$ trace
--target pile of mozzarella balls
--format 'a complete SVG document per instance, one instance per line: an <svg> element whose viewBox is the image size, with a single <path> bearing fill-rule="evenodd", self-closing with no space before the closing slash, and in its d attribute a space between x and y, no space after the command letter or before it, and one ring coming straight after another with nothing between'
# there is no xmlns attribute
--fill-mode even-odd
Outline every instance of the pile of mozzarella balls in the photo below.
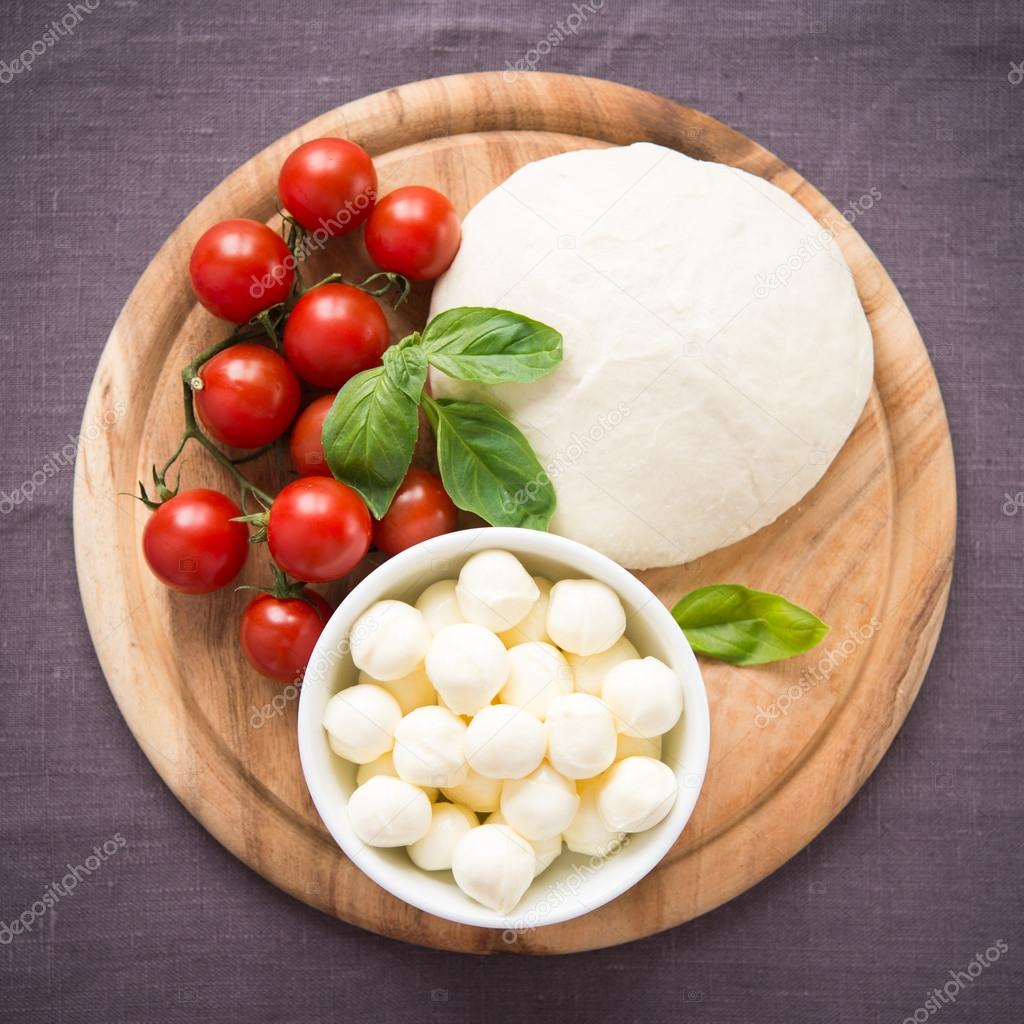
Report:
<svg viewBox="0 0 1024 1024"><path fill-rule="evenodd" d="M356 836L370 847L407 847L410 859L424 871L451 870L461 890L500 914L510 913L535 878L561 854L563 841L571 852L602 857L617 849L627 833L643 832L663 820L675 802L678 780L661 758L661 736L675 725L684 709L681 683L661 660L641 656L625 635L626 615L618 595L604 583L587 579L548 580L530 575L514 554L492 549L470 556L457 578L431 584L414 605L388 599L372 605L354 625L349 638L351 656L360 673L357 683L332 696L322 719L333 752L359 766L347 813Z"/></svg>

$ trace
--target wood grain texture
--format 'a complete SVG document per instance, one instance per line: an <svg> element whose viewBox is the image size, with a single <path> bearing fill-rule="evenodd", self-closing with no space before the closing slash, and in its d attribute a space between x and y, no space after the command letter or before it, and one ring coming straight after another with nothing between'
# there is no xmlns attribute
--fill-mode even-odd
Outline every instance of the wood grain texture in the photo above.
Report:
<svg viewBox="0 0 1024 1024"><path fill-rule="evenodd" d="M326 912L381 934L436 947L473 952L562 953L628 941L686 921L733 897L775 870L814 837L850 799L885 752L921 685L942 622L950 580L955 529L955 483L950 439L939 390L920 336L894 284L860 237L813 187L761 146L701 113L623 86L566 75L484 73L418 82L345 105L305 125L253 158L204 199L164 244L133 291L104 349L85 411L78 468L73 516L79 581L92 637L116 703L148 758L179 799L220 842L277 886ZM179 368L225 330L193 301L186 270L191 245L207 226L230 215L273 221L276 174L285 155L298 143L328 133L354 138L376 158L383 191L411 181L437 186L464 211L524 162L569 149L647 140L756 172L790 193L835 234L851 268L875 337L875 387L855 432L818 486L774 525L690 565L639 574L668 605L699 584L732 581L780 592L820 613L834 629L819 651L780 665L741 669L703 662L712 714L712 757L700 802L686 831L659 868L623 897L581 919L515 936L455 925L411 909L375 886L338 852L316 815L301 777L295 739L296 700L244 667L235 637L244 595L228 592L200 599L168 593L147 573L139 548L146 510L126 494L174 444L180 429ZM358 274L368 266L357 242L339 240L311 256L310 280L336 268ZM231 487L211 460L192 449L181 463L186 484ZM253 465L259 481L274 488L287 478L287 454L276 450ZM396 333L423 323L430 291L423 286L392 321ZM245 570L245 583L267 578L260 553Z"/></svg>

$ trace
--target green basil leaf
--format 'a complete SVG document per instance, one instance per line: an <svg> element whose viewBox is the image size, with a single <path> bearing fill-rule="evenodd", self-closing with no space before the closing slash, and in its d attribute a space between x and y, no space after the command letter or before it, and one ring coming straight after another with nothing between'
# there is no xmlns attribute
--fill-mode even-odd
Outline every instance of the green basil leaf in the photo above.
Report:
<svg viewBox="0 0 1024 1024"><path fill-rule="evenodd" d="M545 376L558 365L562 358L562 336L557 330L530 318L507 310L477 307L458 307L438 314L427 325L422 334L422 341L429 364L451 377L475 383L492 384L511 381L530 382Z"/></svg>
<svg viewBox="0 0 1024 1024"><path fill-rule="evenodd" d="M831 629L812 613L775 594L757 591L736 584L721 584L701 588L684 597L672 610L673 616L682 629L695 652L704 656L738 665L757 665L785 659L802 653L816 646Z"/></svg>
<svg viewBox="0 0 1024 1024"><path fill-rule="evenodd" d="M325 420L322 437L326 461L334 476L354 489L362 496L374 517L380 519L387 510L410 465L418 433L418 406L386 373L382 366L359 373L343 386Z"/></svg>
<svg viewBox="0 0 1024 1024"><path fill-rule="evenodd" d="M412 335L396 345L385 350L383 357L384 370L390 381L418 405L426 379L427 369L426 357L418 342L419 335Z"/></svg>
<svg viewBox="0 0 1024 1024"><path fill-rule="evenodd" d="M445 488L456 505L477 514L493 526L516 526L547 531L556 503L554 488L526 438L507 418L489 406L471 402L427 399L425 406L437 439L438 464Z"/></svg>

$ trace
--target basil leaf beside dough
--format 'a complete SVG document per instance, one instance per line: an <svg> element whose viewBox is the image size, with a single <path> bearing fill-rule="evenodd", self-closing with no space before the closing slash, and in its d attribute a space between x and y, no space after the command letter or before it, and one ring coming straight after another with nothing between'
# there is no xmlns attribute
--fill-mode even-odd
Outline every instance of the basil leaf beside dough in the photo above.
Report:
<svg viewBox="0 0 1024 1024"><path fill-rule="evenodd" d="M412 335L398 344L386 349L383 355L383 364L386 376L418 406L426 379L427 365L425 354L418 344L418 335Z"/></svg>
<svg viewBox="0 0 1024 1024"><path fill-rule="evenodd" d="M812 613L775 594L757 591L736 584L721 584L701 588L684 597L671 611L696 654L738 665L757 665L785 659L814 648L831 629Z"/></svg>
<svg viewBox="0 0 1024 1024"><path fill-rule="evenodd" d="M425 398L425 409L433 427L437 442L438 465L445 489L458 507L476 513L493 526L512 526L547 530L555 509L555 492L551 482L525 437L511 422L493 408L479 403Z"/></svg>
<svg viewBox="0 0 1024 1024"><path fill-rule="evenodd" d="M387 510L411 463L419 426L418 405L382 366L362 372L346 383L339 393L324 422L322 438L326 461L334 476L358 492L375 518L380 519Z"/></svg>
<svg viewBox="0 0 1024 1024"><path fill-rule="evenodd" d="M464 381L486 384L506 382L531 382L548 374L562 360L562 336L558 331L533 319L507 310L479 307L457 307L438 314L427 325L422 334L422 344L430 365L451 377Z"/></svg>

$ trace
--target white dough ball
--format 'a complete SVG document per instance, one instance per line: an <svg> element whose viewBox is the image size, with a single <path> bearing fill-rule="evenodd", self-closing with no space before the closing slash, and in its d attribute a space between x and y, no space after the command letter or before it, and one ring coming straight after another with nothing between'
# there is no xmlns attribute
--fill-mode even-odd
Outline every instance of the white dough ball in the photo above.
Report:
<svg viewBox="0 0 1024 1024"><path fill-rule="evenodd" d="M374 760L358 766L356 774L356 786L361 786L370 779L381 775L395 778L399 777L394 765L392 753L387 752ZM438 787L421 787L431 803L437 800L439 792Z"/></svg>
<svg viewBox="0 0 1024 1024"><path fill-rule="evenodd" d="M615 716L619 731L635 737L650 737L659 736L670 730L678 721L683 709L683 692L680 680L668 666L654 657L624 661L610 671L602 688L602 698Z"/></svg>
<svg viewBox="0 0 1024 1024"><path fill-rule="evenodd" d="M508 652L508 678L499 695L500 702L525 708L541 720L545 719L549 706L553 700L573 691L573 676L566 658L552 644L531 641L511 648Z"/></svg>
<svg viewBox="0 0 1024 1024"><path fill-rule="evenodd" d="M504 646L494 633L482 626L469 623L461 623L444 627L434 636L426 655L426 673L446 705L458 714L473 714L490 703L506 681L509 670L509 656Z"/></svg>
<svg viewBox="0 0 1024 1024"><path fill-rule="evenodd" d="M400 778L415 785L442 787L457 785L465 779L468 769L464 755L466 724L449 710L436 706L426 706L414 710L400 720L395 730L394 765Z"/></svg>
<svg viewBox="0 0 1024 1024"><path fill-rule="evenodd" d="M364 672L360 672L358 682L379 686L391 694L398 702L403 715L408 713L418 707L437 704L437 695L421 663L410 673L395 680L387 681L378 680Z"/></svg>
<svg viewBox="0 0 1024 1024"><path fill-rule="evenodd" d="M377 680L386 681L396 680L411 673L424 658L430 643L431 633L421 613L411 605L396 600L382 600L371 606L355 623L350 634L350 645L352 660L358 668Z"/></svg>
<svg viewBox="0 0 1024 1024"><path fill-rule="evenodd" d="M595 696L601 696L603 682L609 671L624 660L639 659L640 655L629 639L623 636L604 652L591 655L566 654L566 658L573 670L575 687L577 691L589 693Z"/></svg>
<svg viewBox="0 0 1024 1024"><path fill-rule="evenodd" d="M471 830L458 841L454 851L452 868L456 883L467 895L500 914L507 914L512 911L534 879L535 857L532 848L524 838L506 825L482 825Z"/></svg>
<svg viewBox="0 0 1024 1024"><path fill-rule="evenodd" d="M512 705L499 704L483 707L468 725L465 748L466 757L472 769L480 774L493 779L518 779L528 774L538 767L545 754L547 740L544 725L526 709Z"/></svg>
<svg viewBox="0 0 1024 1024"><path fill-rule="evenodd" d="M422 838L429 829L432 818L431 804L421 789L401 780L380 774L357 788L349 799L348 808L349 819L356 836L368 846L383 847L407 846Z"/></svg>
<svg viewBox="0 0 1024 1024"><path fill-rule="evenodd" d="M621 732L617 735L617 746L615 760L619 761L627 757L637 755L650 757L660 760L662 755L662 736L648 737L633 737Z"/></svg>
<svg viewBox="0 0 1024 1024"><path fill-rule="evenodd" d="M435 633L445 626L466 621L459 608L456 597L456 581L452 579L438 581L426 588L415 603L415 607L422 613L430 631Z"/></svg>
<svg viewBox="0 0 1024 1024"><path fill-rule="evenodd" d="M464 778L456 785L443 788L443 795L453 802L461 804L476 812L485 813L491 812L499 808L503 782L499 779L493 779L482 775L469 768Z"/></svg>
<svg viewBox="0 0 1024 1024"><path fill-rule="evenodd" d="M516 626L497 634L505 645L510 648L518 644L533 641L551 643L546 624L549 596L552 584L549 580L536 575L533 579L539 590L539 597L525 617Z"/></svg>
<svg viewBox="0 0 1024 1024"><path fill-rule="evenodd" d="M569 779L588 779L599 774L611 765L615 758L616 746L616 723L611 711L599 698L585 693L573 693L556 698L549 707L546 721L548 737L548 759L553 768Z"/></svg>
<svg viewBox="0 0 1024 1024"><path fill-rule="evenodd" d="M338 755L357 764L370 762L392 749L396 728L401 718L401 710L395 698L381 687L362 684L343 689L331 697L324 710L323 725L329 735L331 748Z"/></svg>
<svg viewBox="0 0 1024 1024"><path fill-rule="evenodd" d="M466 621L483 626L496 633L510 629L523 620L539 598L541 592L533 579L515 556L506 551L487 550L476 553L468 559L460 572L456 590L458 605Z"/></svg>
<svg viewBox="0 0 1024 1024"><path fill-rule="evenodd" d="M603 780L598 778L584 781L576 784L580 798L580 806L575 816L562 836L570 851L590 856L605 857L617 851L626 835L625 831L613 831L606 826L599 813L597 805L597 795Z"/></svg>
<svg viewBox="0 0 1024 1024"><path fill-rule="evenodd" d="M500 808L505 820L520 834L531 840L545 839L561 834L573 819L578 808L579 800L574 782L560 774L545 761L534 772L520 780L508 780L503 787Z"/></svg>
<svg viewBox="0 0 1024 1024"><path fill-rule="evenodd" d="M539 875L549 867L560 854L562 850L562 835L556 835L542 840L527 840L533 849L536 861L535 868L535 877ZM500 810L492 813L487 817L485 824L495 824L508 825Z"/></svg>
<svg viewBox="0 0 1024 1024"><path fill-rule="evenodd" d="M432 819L427 833L408 847L409 858L420 868L427 871L447 870L451 868L454 850L459 840L472 829L480 825L476 815L469 809L459 804L441 803L432 805Z"/></svg>
<svg viewBox="0 0 1024 1024"><path fill-rule="evenodd" d="M621 638L626 628L626 614L618 595L604 583L587 579L570 579L556 582L550 591L547 619L547 630L554 643L565 651L580 655L591 655L605 651Z"/></svg>
<svg viewBox="0 0 1024 1024"><path fill-rule="evenodd" d="M632 756L615 763L601 779L597 791L597 807L601 818L607 828L613 831L642 832L656 825L668 814L675 802L678 786L675 774L666 764L653 758L641 756Z"/></svg>

